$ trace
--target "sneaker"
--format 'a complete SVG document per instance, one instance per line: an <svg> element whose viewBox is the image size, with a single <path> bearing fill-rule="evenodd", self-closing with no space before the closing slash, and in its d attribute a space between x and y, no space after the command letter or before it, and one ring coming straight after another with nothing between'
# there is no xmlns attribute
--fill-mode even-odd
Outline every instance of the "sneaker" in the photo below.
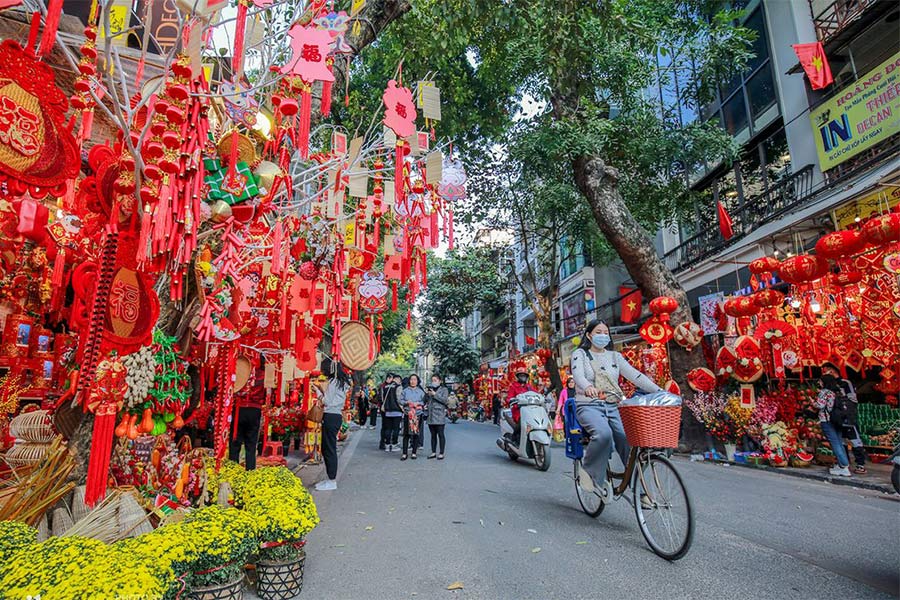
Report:
<svg viewBox="0 0 900 600"><path fill-rule="evenodd" d="M404 461L408 459L408 458L407 454L403 454L401 457L401 461Z"/></svg>
<svg viewBox="0 0 900 600"><path fill-rule="evenodd" d="M334 480L326 479L316 484L315 489L318 491L332 491L337 489L336 481Z"/></svg>
<svg viewBox="0 0 900 600"><path fill-rule="evenodd" d="M858 465L854 468L853 472L856 474L866 474L867 472L867 468L863 465Z"/></svg>
<svg viewBox="0 0 900 600"><path fill-rule="evenodd" d="M416 453L412 453L410 457L410 458L414 460L417 459L417 455Z"/></svg>
<svg viewBox="0 0 900 600"><path fill-rule="evenodd" d="M579 484L582 489L587 492L594 492L595 490L594 483L592 478L587 472L581 464L579 464L579 471L578 476Z"/></svg>
<svg viewBox="0 0 900 600"><path fill-rule="evenodd" d="M443 454L439 454L437 457L438 460L442 460L444 459L444 455Z"/></svg>
<svg viewBox="0 0 900 600"><path fill-rule="evenodd" d="M851 473L850 472L849 467L833 467L829 469L829 472L832 476L851 477Z"/></svg>
<svg viewBox="0 0 900 600"><path fill-rule="evenodd" d="M434 453L433 453L429 455L428 454L427 459L432 459L436 458L437 455Z"/></svg>

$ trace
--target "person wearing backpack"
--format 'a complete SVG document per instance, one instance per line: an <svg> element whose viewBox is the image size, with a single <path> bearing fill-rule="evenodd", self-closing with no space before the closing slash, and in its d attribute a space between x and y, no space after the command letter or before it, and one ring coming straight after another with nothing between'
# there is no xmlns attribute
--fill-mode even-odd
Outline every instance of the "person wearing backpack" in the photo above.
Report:
<svg viewBox="0 0 900 600"><path fill-rule="evenodd" d="M822 388L817 396L816 405L819 410L820 427L829 443L838 463L828 471L833 476L850 477L849 461L842 435L844 423L848 420L852 404L846 390L834 375L824 371L820 381Z"/></svg>
<svg viewBox="0 0 900 600"><path fill-rule="evenodd" d="M832 414L832 422L842 436L850 442L856 465L852 471L856 474L864 474L868 471L865 466L866 455L859 432L858 419L858 400L856 392L852 384L849 380L840 377L838 370L830 366L825 366L823 370L823 377L829 378L830 383L832 377L842 394L836 394L836 407Z"/></svg>

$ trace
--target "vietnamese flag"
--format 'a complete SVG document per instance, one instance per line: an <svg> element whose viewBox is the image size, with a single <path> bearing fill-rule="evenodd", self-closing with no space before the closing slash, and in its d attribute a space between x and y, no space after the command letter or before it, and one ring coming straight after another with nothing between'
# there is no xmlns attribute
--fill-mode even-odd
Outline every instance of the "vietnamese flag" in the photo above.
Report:
<svg viewBox="0 0 900 600"><path fill-rule="evenodd" d="M795 44L792 46L810 82L811 88L814 90L825 88L833 82L831 70L821 42L803 44Z"/></svg>
<svg viewBox="0 0 900 600"><path fill-rule="evenodd" d="M626 287L619 287L619 294L621 298L621 321L624 323L633 323L641 316L642 310L642 294L639 289Z"/></svg>

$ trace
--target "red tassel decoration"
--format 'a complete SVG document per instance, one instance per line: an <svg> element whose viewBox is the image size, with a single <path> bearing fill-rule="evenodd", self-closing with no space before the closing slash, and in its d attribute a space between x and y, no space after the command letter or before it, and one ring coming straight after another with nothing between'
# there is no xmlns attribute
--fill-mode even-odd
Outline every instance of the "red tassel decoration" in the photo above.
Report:
<svg viewBox="0 0 900 600"><path fill-rule="evenodd" d="M238 0L237 13L235 28L235 35L234 50L232 60L232 69L235 75L234 78L235 84L239 81L243 74L244 39L245 35L248 6L248 0Z"/></svg>
<svg viewBox="0 0 900 600"><path fill-rule="evenodd" d="M236 174L236 167L238 159L239 139L239 133L236 127L232 132L231 137L231 142L228 168L226 172L225 179L226 182L233 180Z"/></svg>
<svg viewBox="0 0 900 600"><path fill-rule="evenodd" d="M321 106L321 114L326 117L330 116L331 111L333 87L333 82L324 80L322 89ZM326 64L329 72L333 73L333 68L334 58L329 56L326 60Z"/></svg>
<svg viewBox="0 0 900 600"><path fill-rule="evenodd" d="M51 280L52 285L57 289L63 285L63 278L66 260L65 259L65 247L60 247L57 252L54 263Z"/></svg>
<svg viewBox="0 0 900 600"><path fill-rule="evenodd" d="M41 56L45 56L49 54L56 42L56 36L62 12L62 8L63 0L50 0L48 4L44 30L41 38L40 47L40 52Z"/></svg>
<svg viewBox="0 0 900 600"><path fill-rule="evenodd" d="M84 500L86 505L93 507L97 502L105 497L115 428L116 410L115 405L101 404L95 417L94 421Z"/></svg>
<svg viewBox="0 0 900 600"><path fill-rule="evenodd" d="M282 269L281 265L282 261L281 254L281 249L283 238L283 225L281 219L277 220L274 230L272 240L273 246L271 272L275 274L280 273Z"/></svg>
<svg viewBox="0 0 900 600"><path fill-rule="evenodd" d="M36 54L36 47L38 34L40 30L41 14L38 10L32 14L28 39L26 50L27 50Z"/></svg>
<svg viewBox="0 0 900 600"><path fill-rule="evenodd" d="M392 311L395 312L398 310L398 284L397 280L392 280Z"/></svg>
<svg viewBox="0 0 900 600"><path fill-rule="evenodd" d="M300 109L299 116L299 123L297 131L297 146L303 159L308 158L309 152L309 136L310 132L312 100L311 89L311 85L304 82L301 85Z"/></svg>
<svg viewBox="0 0 900 600"><path fill-rule="evenodd" d="M394 175L395 183L394 187L395 195L395 205L401 205L404 197L404 181L403 176L404 154L404 143L402 140L398 140L395 149L395 169Z"/></svg>
<svg viewBox="0 0 900 600"><path fill-rule="evenodd" d="M374 323L374 317L370 315L369 320L369 331L370 335L369 342L369 359L371 360L375 358L376 350L376 345Z"/></svg>

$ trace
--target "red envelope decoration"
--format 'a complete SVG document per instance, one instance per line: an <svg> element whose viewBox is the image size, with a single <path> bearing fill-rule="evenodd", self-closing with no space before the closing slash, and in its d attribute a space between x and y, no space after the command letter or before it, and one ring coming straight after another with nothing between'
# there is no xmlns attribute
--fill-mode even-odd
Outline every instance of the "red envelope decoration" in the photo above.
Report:
<svg viewBox="0 0 900 600"><path fill-rule="evenodd" d="M159 315L160 307L158 298L149 279L142 273L126 268L120 268L114 275L110 286L109 297L105 313L104 339L109 348L118 350L122 353L139 348L150 340Z"/></svg>
<svg viewBox="0 0 900 600"><path fill-rule="evenodd" d="M291 41L292 59L280 69L282 73L298 76L307 82L320 81L334 82L334 74L327 69L326 59L329 53L332 40L331 33L311 25L305 27L296 22L290 29L289 34Z"/></svg>
<svg viewBox="0 0 900 600"><path fill-rule="evenodd" d="M398 85L395 80L389 80L387 89L383 92L383 101L385 108L384 124L388 127L400 138L406 138L416 133L415 121L417 114L411 90Z"/></svg>
<svg viewBox="0 0 900 600"><path fill-rule="evenodd" d="M688 372L686 377L689 387L696 392L710 392L714 390L716 386L716 378L714 373L710 370L706 368L695 368Z"/></svg>

